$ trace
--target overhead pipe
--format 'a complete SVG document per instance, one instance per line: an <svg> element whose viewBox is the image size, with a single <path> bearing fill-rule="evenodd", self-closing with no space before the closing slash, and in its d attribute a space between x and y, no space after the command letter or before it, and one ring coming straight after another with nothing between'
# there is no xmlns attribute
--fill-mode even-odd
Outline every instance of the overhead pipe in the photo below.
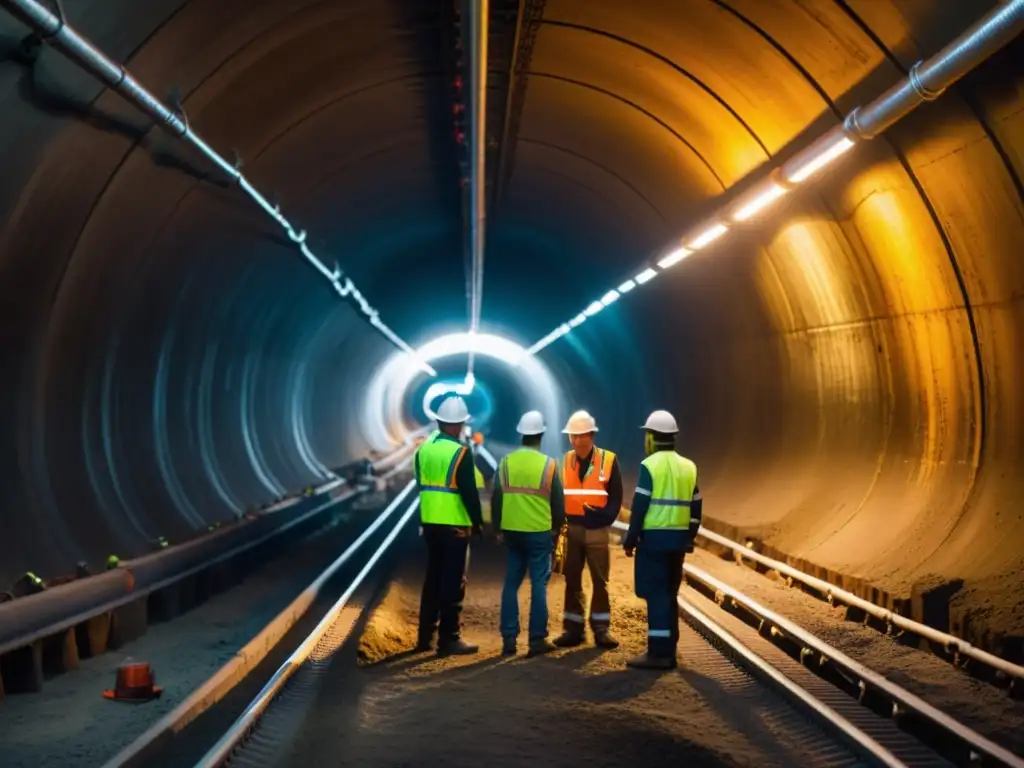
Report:
<svg viewBox="0 0 1024 768"><path fill-rule="evenodd" d="M489 0L469 0L469 94L471 110L470 118L469 231L469 244L471 256L469 311L470 316L469 329L470 334L475 334L479 331L482 302L484 259L486 203L486 175L485 164L486 142L486 101L488 48ZM467 366L467 380L473 375L474 351L469 349Z"/></svg>
<svg viewBox="0 0 1024 768"><path fill-rule="evenodd" d="M280 211L280 207L270 203L239 170L240 162L231 162L214 150L190 125L186 115L167 106L130 74L124 66L112 60L66 22L59 0L56 14L36 0L0 0L0 4L10 13L31 28L41 41L53 47L147 114L167 132L191 145L237 183L239 187L284 229L290 240L298 246L302 254L331 284L341 298L351 298L370 323L396 346L416 359L420 369L434 377L437 372L428 364L419 360L414 349L388 327L354 284L336 264L332 271L307 247L305 230L297 230Z"/></svg>

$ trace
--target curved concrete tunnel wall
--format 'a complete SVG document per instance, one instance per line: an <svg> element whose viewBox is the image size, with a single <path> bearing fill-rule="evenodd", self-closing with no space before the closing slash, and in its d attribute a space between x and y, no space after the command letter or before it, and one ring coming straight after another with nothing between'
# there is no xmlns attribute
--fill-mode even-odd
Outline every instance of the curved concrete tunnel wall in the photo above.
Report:
<svg viewBox="0 0 1024 768"><path fill-rule="evenodd" d="M636 424L654 407L673 408L685 424L681 447L700 463L708 515L797 556L903 594L915 583L967 582L957 599L978 630L1024 635L1024 613L1015 597L1024 569L1024 437L1024 260L1024 100L1019 40L948 93L851 155L780 207L624 299L542 353L572 403L587 404L599 416L604 443L622 453L628 476L641 456ZM313 479L295 435L294 401L317 460L332 466L366 449L350 415L373 371L392 351L236 192L203 177L207 168L51 51L31 70L8 61L0 67L3 250L4 378L1 572L66 570L69 560L187 529L272 494L254 467L241 425L245 370L253 434L268 475L290 490ZM881 91L994 5L987 2L679 0L549 0L535 26L509 179L490 225L483 314L536 339L630 273L648 252L699 220L710 201ZM276 190L287 213L318 236L395 329L415 345L432 336L432 313L464 311L457 158L451 136L443 12L420 3L67 1L71 22L154 90L177 84L192 123L219 149L237 148L258 187ZM10 51L24 31L0 13L0 38Z"/></svg>

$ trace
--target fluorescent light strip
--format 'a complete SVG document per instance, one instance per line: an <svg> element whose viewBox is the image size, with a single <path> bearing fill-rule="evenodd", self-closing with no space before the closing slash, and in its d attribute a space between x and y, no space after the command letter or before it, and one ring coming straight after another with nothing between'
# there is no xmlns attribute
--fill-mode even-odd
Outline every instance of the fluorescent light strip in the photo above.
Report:
<svg viewBox="0 0 1024 768"><path fill-rule="evenodd" d="M686 248L678 248L667 256L662 259L658 262L658 267L662 269L667 269L673 266L687 256L691 255L692 251Z"/></svg>
<svg viewBox="0 0 1024 768"><path fill-rule="evenodd" d="M788 176L789 181L795 183L801 183L835 160L854 146L854 141L845 135L838 138L838 140L822 153Z"/></svg>
<svg viewBox="0 0 1024 768"><path fill-rule="evenodd" d="M658 275L657 271L651 268L647 268L638 274L635 278L636 283L639 285L645 284Z"/></svg>
<svg viewBox="0 0 1024 768"><path fill-rule="evenodd" d="M772 182L769 188L755 197L737 211L732 218L736 221L745 221L762 211L786 193L786 189L776 183Z"/></svg>
<svg viewBox="0 0 1024 768"><path fill-rule="evenodd" d="M694 253L719 239L729 231L729 226L721 221L722 216L737 222L746 221L764 210L787 193L787 188L771 180L764 189L745 201L741 200L737 210L735 202L730 206L732 213L727 209L721 209L715 215L712 223L684 247L680 247L660 259L656 266L661 270L666 270ZM660 273L652 267L646 267L634 277L620 284L617 290L608 291L599 301L593 302L581 313L529 349L527 355L535 354L558 338L600 312L623 295L652 280ZM830 141L827 134L817 141L825 148L792 173L787 173L785 163L779 173L790 183L799 183L807 179L845 153L855 145L855 141L844 134L840 134L834 141ZM807 151L816 152L816 146L812 144Z"/></svg>
<svg viewBox="0 0 1024 768"><path fill-rule="evenodd" d="M728 231L728 227L724 224L718 223L706 230L687 246L692 250L698 250L708 245L721 237Z"/></svg>

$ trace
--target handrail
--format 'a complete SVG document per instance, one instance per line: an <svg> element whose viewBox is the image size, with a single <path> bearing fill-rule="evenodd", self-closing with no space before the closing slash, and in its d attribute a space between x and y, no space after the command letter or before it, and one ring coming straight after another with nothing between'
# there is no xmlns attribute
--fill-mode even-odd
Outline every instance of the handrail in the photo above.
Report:
<svg viewBox="0 0 1024 768"><path fill-rule="evenodd" d="M109 612L216 564L234 557L290 530L333 506L347 501L364 492L361 488L352 488L310 508L301 508L300 503L320 501L319 497L299 498L294 502L196 539L159 551L121 562L116 569L62 584L38 593L0 604L0 654L28 646L37 641L57 634L99 615ZM333 482L327 484L335 489L341 485Z"/></svg>
<svg viewBox="0 0 1024 768"><path fill-rule="evenodd" d="M791 621L764 606L700 568L684 562L684 573L694 578L738 603L761 619L773 625L785 635L843 669L859 680L862 691L872 688L885 694L905 710L915 712L971 746L976 752L997 760L1014 768L1024 768L1024 760L945 714L922 699L861 664Z"/></svg>
<svg viewBox="0 0 1024 768"><path fill-rule="evenodd" d="M739 543L731 540L702 526L699 530L699 536L729 549L746 558L794 579L824 594L830 602L835 600L863 611L879 619L941 645L952 654L966 656L991 667L1024 684L1024 667L973 646L967 641L929 626L892 612L828 582L805 573L787 564L758 553ZM629 526L617 520L612 526L626 532Z"/></svg>
<svg viewBox="0 0 1024 768"><path fill-rule="evenodd" d="M337 620L351 597L375 564L384 554L418 508L420 503L418 497L410 505L401 518L338 600L328 611L316 627L275 673L259 694L219 740L196 764L195 768L214 768L223 764L233 750L246 736L286 683L304 664L317 644ZM403 492L404 497L416 484L412 480ZM398 499L391 503L397 505Z"/></svg>
<svg viewBox="0 0 1024 768"><path fill-rule="evenodd" d="M319 595L324 585L352 556L365 542L394 512L411 491L415 484L412 480L404 488L353 543L334 561L238 653L175 708L105 763L104 768L114 768L131 764L146 758L158 740L171 732L179 730L193 720L213 702L219 699L250 671L310 607ZM259 659L253 659L246 649L258 649Z"/></svg>
<svg viewBox="0 0 1024 768"><path fill-rule="evenodd" d="M890 768L907 768L906 764L870 736L859 729L839 713L795 683L767 661L759 656L724 628L682 597L677 597L677 605L688 617L688 621L698 625L703 633L712 634L738 657L740 662L758 677L812 713L819 721L836 731L845 743L863 757Z"/></svg>
<svg viewBox="0 0 1024 768"><path fill-rule="evenodd" d="M747 558L786 575L823 593L829 601L836 600L856 608L893 625L942 645L947 651L974 659L1024 683L1024 667L973 646L965 640L892 612L828 582L805 573L787 564L753 551L739 543L701 527L698 534Z"/></svg>

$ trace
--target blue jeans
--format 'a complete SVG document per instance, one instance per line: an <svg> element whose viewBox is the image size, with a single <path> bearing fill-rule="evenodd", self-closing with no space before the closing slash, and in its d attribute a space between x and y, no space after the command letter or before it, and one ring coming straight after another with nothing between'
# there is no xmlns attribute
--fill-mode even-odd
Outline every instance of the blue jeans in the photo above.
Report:
<svg viewBox="0 0 1024 768"><path fill-rule="evenodd" d="M500 628L503 639L516 639L520 632L518 590L527 572L530 576L531 592L529 627L529 639L533 640L546 638L548 634L547 586L551 575L551 558L554 544L551 532L527 532L505 531L503 536L508 555L506 575L502 593Z"/></svg>

